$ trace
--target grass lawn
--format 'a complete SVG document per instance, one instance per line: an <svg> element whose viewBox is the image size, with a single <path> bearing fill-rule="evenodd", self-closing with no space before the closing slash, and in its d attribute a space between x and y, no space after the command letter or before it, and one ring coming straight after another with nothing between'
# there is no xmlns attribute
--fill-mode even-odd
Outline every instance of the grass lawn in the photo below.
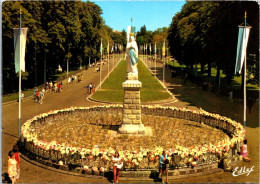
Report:
<svg viewBox="0 0 260 184"><path fill-rule="evenodd" d="M19 92L15 93L13 93L6 95L5 94L2 98L2 103L10 101L17 100L19 99ZM24 95L24 97L27 97L32 95L33 93L33 89L29 89L25 91L22 91Z"/></svg>
<svg viewBox="0 0 260 184"><path fill-rule="evenodd" d="M103 83L102 88L97 91L92 97L93 99L98 100L112 102L123 102L124 88L123 90L122 84L126 79L126 61L122 60L111 74L109 78ZM139 79L142 83L141 94L141 101L144 102L148 102L167 99L171 97L168 93L157 80L152 74L146 66L139 60L138 65Z"/></svg>

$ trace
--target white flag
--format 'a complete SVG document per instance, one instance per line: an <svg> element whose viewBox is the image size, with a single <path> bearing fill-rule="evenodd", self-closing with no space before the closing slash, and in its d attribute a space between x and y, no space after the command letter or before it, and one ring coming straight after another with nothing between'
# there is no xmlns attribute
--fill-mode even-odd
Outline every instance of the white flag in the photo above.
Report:
<svg viewBox="0 0 260 184"><path fill-rule="evenodd" d="M21 31L21 35L20 32L20 28L13 28L14 30L14 43L15 67L15 71L16 73L19 72L20 69L25 72L25 52L26 44L27 28L22 28Z"/></svg>
<svg viewBox="0 0 260 184"><path fill-rule="evenodd" d="M252 27L246 27L240 26L239 29L238 38L237 49L236 62L235 71L235 75L238 71L239 74L241 74L242 69L245 58L245 55L248 41L250 29Z"/></svg>
<svg viewBox="0 0 260 184"><path fill-rule="evenodd" d="M154 53L156 54L156 43L155 41Z"/></svg>
<svg viewBox="0 0 260 184"><path fill-rule="evenodd" d="M114 50L114 45L112 45L111 52L112 54Z"/></svg>

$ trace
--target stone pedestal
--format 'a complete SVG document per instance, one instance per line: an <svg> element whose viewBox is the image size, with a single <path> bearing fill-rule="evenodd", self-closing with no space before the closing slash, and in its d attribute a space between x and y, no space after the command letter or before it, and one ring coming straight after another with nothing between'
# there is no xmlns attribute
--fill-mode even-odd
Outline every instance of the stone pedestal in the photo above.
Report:
<svg viewBox="0 0 260 184"><path fill-rule="evenodd" d="M120 126L119 131L119 133L126 134L144 134L145 130L144 126L141 121L141 112L140 93L140 88L142 87L142 83L140 81L136 80L127 80L123 83L124 91L124 95L123 114L123 122Z"/></svg>

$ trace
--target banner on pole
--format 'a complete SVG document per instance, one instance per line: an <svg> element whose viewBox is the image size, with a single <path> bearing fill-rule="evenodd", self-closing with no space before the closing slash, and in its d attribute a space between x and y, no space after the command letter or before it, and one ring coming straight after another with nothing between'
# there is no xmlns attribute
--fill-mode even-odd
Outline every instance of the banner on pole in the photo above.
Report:
<svg viewBox="0 0 260 184"><path fill-rule="evenodd" d="M107 54L109 54L109 41L108 43L107 50Z"/></svg>
<svg viewBox="0 0 260 184"><path fill-rule="evenodd" d="M165 56L165 39L164 41L162 51L162 55Z"/></svg>
<svg viewBox="0 0 260 184"><path fill-rule="evenodd" d="M102 44L102 38L101 41L100 50L101 56L102 54L103 49Z"/></svg>
<svg viewBox="0 0 260 184"><path fill-rule="evenodd" d="M247 25L246 29L244 26L239 26L238 38L237 49L236 61L235 70L235 75L238 72L240 75L243 67L243 64L245 59L245 55L248 41L250 29L252 27L248 27Z"/></svg>
<svg viewBox="0 0 260 184"><path fill-rule="evenodd" d="M114 45L112 45L111 52L112 54L114 50Z"/></svg>
<svg viewBox="0 0 260 184"><path fill-rule="evenodd" d="M21 31L21 35L20 32L20 28L13 28L14 30L14 44L15 68L15 72L17 73L20 69L25 72L25 53L26 43L27 29L29 28L22 28Z"/></svg>
<svg viewBox="0 0 260 184"><path fill-rule="evenodd" d="M154 53L156 54L156 43L155 41Z"/></svg>

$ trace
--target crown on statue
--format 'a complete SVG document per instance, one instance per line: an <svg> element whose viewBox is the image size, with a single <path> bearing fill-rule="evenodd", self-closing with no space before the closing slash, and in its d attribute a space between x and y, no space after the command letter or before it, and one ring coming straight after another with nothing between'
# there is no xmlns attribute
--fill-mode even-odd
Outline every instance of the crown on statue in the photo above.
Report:
<svg viewBox="0 0 260 184"><path fill-rule="evenodd" d="M128 34L131 36L135 36L135 31L136 27L131 26L131 32Z"/></svg>

